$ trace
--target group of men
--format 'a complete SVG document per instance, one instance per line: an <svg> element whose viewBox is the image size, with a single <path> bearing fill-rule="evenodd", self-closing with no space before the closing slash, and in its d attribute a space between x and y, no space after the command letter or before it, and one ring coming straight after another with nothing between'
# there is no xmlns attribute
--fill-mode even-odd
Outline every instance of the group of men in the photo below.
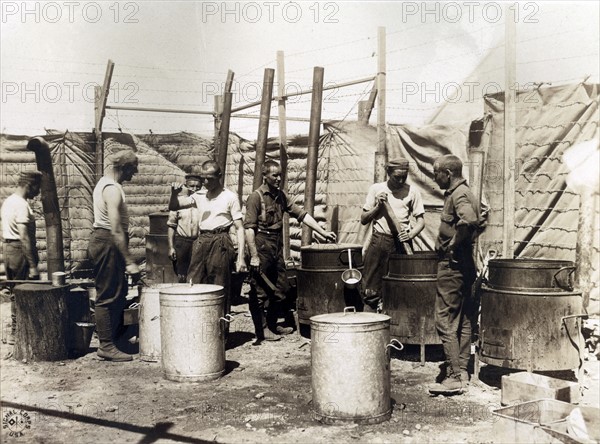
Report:
<svg viewBox="0 0 600 444"><path fill-rule="evenodd" d="M282 171L277 161L267 160L262 168L263 184L248 196L244 216L237 195L223 187L222 173L217 162L208 160L187 175L185 185L173 182L169 202L169 256L176 263L179 280L202 284L216 284L224 287L227 313L230 305L231 278L233 272L250 272L249 308L255 328L256 346L263 341L274 341L291 332L292 328L278 325L278 315L286 296L287 283L283 253L283 216L287 212L331 242L336 242L336 234L323 229L310 214L294 203L280 188ZM484 224L480 207L462 175L463 164L457 156L444 155L434 161L433 180L445 191L441 222L435 248L439 256L435 308L435 324L442 342L447 364L446 378L429 388L432 393L453 393L462 390L469 380L468 367L470 355L472 325L476 322L477 308L472 299L471 289L476 277L476 269L472 254L472 244ZM127 274L137 278L140 271L128 249L128 217L123 182L131 180L138 170L138 158L132 150L123 150L112 156L110 166L93 191L94 224L87 252L93 265L96 290L95 316L99 341L98 356L110 361L128 361L133 358L115 345L122 325L122 316L128 288ZM388 181L370 186L361 217L361 224L372 224L371 240L364 257L364 276L361 290L365 311L380 312L382 279L391 253L412 253L412 241L424 228L424 207L419 191L407 183L409 163L405 158L391 159L386 166ZM41 172L25 172L20 175L17 191L4 202L1 209L5 264L8 279L34 279L39 277L37 250L35 246L35 221L28 200L40 193ZM249 255L249 271L246 262L246 245ZM187 195L179 195L185 187ZM13 334L15 321L13 310Z"/></svg>

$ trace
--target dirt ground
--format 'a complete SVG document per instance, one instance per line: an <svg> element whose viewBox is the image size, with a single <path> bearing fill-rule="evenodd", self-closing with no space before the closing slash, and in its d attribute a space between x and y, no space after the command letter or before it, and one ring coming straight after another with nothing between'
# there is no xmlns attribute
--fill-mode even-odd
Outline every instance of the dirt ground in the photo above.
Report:
<svg viewBox="0 0 600 444"><path fill-rule="evenodd" d="M503 442L494 426L497 418L491 411L500 407L500 378L507 370L482 365L479 382L471 384L467 393L452 397L433 397L428 394L427 387L440 372L441 351L439 346L428 346L425 366L419 364L419 346L409 346L391 356L391 376L393 411L391 420L375 425L324 425L312 419L311 398L310 342L295 333L278 342L252 346L252 324L247 311L247 304L233 305L234 321L231 327L231 343L226 352L226 373L219 380L203 383L181 383L165 380L160 363L145 362L134 356L133 362L112 363L99 360L96 356L97 339L93 339L89 353L82 357L61 362L18 362L11 358L1 361L2 442L139 442L219 442L224 443L257 442L270 443L347 442L392 443L453 442L489 443ZM581 405L599 406L598 361L586 361ZM8 302L1 304L2 326L5 327L10 311ZM11 347L2 343L1 354L6 357ZM565 372L566 378L574 379L574 372Z"/></svg>

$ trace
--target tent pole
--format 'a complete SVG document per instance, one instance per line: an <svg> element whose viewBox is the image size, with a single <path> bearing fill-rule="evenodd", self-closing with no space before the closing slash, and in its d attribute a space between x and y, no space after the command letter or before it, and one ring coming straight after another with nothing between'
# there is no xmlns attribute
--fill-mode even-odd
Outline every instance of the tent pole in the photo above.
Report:
<svg viewBox="0 0 600 444"><path fill-rule="evenodd" d="M278 102L279 141L280 149L280 162L282 174L281 181L281 189L287 196L288 188L288 164L287 141L286 112L286 98L284 97L285 91L285 75L284 52L280 50L277 53L277 93L280 98ZM285 259L290 257L289 221L289 215L284 213L282 230L283 240L283 254Z"/></svg>
<svg viewBox="0 0 600 444"><path fill-rule="evenodd" d="M104 174L103 168L104 164L103 160L104 154L104 149L102 135L102 130L103 120L105 116L107 98L110 90L111 81L114 69L114 62L109 59L107 65L104 81L102 87L98 86L95 86L94 109L95 121L94 132L96 145L95 150L95 169L96 183Z"/></svg>
<svg viewBox="0 0 600 444"><path fill-rule="evenodd" d="M377 117L377 136L378 140L377 151L375 157L375 171L374 175L375 182L381 182L385 181L385 164L387 160L385 123L386 115L386 34L386 27L378 27L378 61L377 84L377 100L378 104Z"/></svg>
<svg viewBox="0 0 600 444"><path fill-rule="evenodd" d="M225 85L223 105L221 120L221 124L219 130L219 134L218 138L219 144L217 148L217 155L218 163L221 169L222 175L222 184L224 184L225 180L227 161L229 135L232 101L231 85L232 85L234 73L229 69ZM239 196L240 200L243 196Z"/></svg>

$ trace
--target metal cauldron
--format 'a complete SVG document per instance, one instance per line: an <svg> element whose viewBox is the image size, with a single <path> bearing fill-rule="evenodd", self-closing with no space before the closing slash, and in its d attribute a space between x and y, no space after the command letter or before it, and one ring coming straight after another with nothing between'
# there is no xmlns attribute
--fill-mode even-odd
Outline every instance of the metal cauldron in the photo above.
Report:
<svg viewBox="0 0 600 444"><path fill-rule="evenodd" d="M416 252L412 255L396 254L390 255L387 275L383 277L382 298L382 306L383 312L391 317L390 335L407 344L421 344L421 360L424 364L425 354L424 346L428 344L441 344L434 322L434 310L436 294L436 279L438 258L436 252Z"/></svg>
<svg viewBox="0 0 600 444"><path fill-rule="evenodd" d="M390 343L389 329L390 321L389 316L373 313L356 313L353 307L349 307L345 312L319 315L311 317L311 363L313 416L319 421L330 424L352 422L367 424L375 424L390 419L392 407L390 395L390 361L389 346L402 349Z"/></svg>
<svg viewBox="0 0 600 444"><path fill-rule="evenodd" d="M198 382L211 380L219 378L225 372L225 360L224 321L230 322L223 317L224 303L224 290L222 286L205 284L195 284L193 285L174 286L160 289L160 297L161 361L165 378L174 381Z"/></svg>
<svg viewBox="0 0 600 444"><path fill-rule="evenodd" d="M341 312L347 306L356 306L360 300L359 290L349 285L345 285L342 279L342 275L350 266L348 251L350 249L350 256L354 270L361 272L363 266L362 257L362 246L357 244L321 244L301 247L301 266L296 270L298 302L298 314L300 323L309 324L311 316L328 313Z"/></svg>
<svg viewBox="0 0 600 444"><path fill-rule="evenodd" d="M567 370L578 367L583 343L580 332L581 328L580 321L583 316L582 293L572 291L566 291L561 287L570 288L569 281L558 276L562 273L568 276L574 267L573 262L538 259L495 259L489 261L489 282L481 287L481 318L479 352L479 359L487 364L514 369L522 369L533 371Z"/></svg>

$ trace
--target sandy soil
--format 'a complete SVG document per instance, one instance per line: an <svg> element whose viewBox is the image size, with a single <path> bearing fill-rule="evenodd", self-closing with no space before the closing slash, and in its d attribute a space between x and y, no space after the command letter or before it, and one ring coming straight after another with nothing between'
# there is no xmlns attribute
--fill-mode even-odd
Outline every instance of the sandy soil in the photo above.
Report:
<svg viewBox="0 0 600 444"><path fill-rule="evenodd" d="M137 355L130 363L111 363L99 360L94 353L98 343L94 337L89 353L82 357L62 362L18 362L13 359L4 359L1 364L2 442L219 442L226 443L249 442L357 442L383 443L460 442L486 443L501 442L504 438L493 428L497 418L491 411L500 407L500 376L507 372L489 365L481 368L481 382L473 383L466 394L447 398L430 396L426 388L440 372L441 350L436 346L428 346L425 366L420 365L418 347L410 346L392 355L391 368L393 411L391 420L377 425L324 425L311 418L311 397L310 343L295 333L278 342L252 346L252 327L245 303L233 307L235 320L231 328L231 346L226 353L226 374L218 380L205 383L178 383L164 379L160 364L141 361ZM584 394L581 404L598 406L598 362L585 362ZM6 326L9 304L2 303L2 327ZM0 351L4 357L11 349L3 343ZM569 371L567 377L575 378Z"/></svg>

